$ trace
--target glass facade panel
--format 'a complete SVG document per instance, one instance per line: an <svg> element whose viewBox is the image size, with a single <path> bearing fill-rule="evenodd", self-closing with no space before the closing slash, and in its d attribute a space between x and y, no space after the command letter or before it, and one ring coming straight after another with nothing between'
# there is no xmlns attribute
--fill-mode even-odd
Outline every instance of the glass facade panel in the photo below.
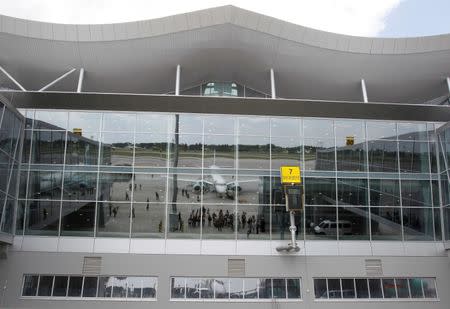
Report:
<svg viewBox="0 0 450 309"><path fill-rule="evenodd" d="M63 164L64 162L65 141L66 137L66 131L33 131L32 152L31 163L36 164Z"/></svg>
<svg viewBox="0 0 450 309"><path fill-rule="evenodd" d="M401 208L383 207L370 207L371 215L371 224L372 240L402 240Z"/></svg>
<svg viewBox="0 0 450 309"><path fill-rule="evenodd" d="M238 165L239 169L249 169L270 170L270 142L268 137L262 136L239 136L238 141Z"/></svg>
<svg viewBox="0 0 450 309"><path fill-rule="evenodd" d="M61 215L61 236L81 236L94 237L95 208L95 202L68 202L64 201L62 204Z"/></svg>
<svg viewBox="0 0 450 309"><path fill-rule="evenodd" d="M396 141L382 140L372 140L368 142L369 172L398 172L398 158L397 143Z"/></svg>
<svg viewBox="0 0 450 309"><path fill-rule="evenodd" d="M336 207L305 207L306 233L306 239L323 239L336 240L338 232L338 224L336 220Z"/></svg>
<svg viewBox="0 0 450 309"><path fill-rule="evenodd" d="M306 178L305 181L305 201L306 205L336 205L336 180L329 178Z"/></svg>
<svg viewBox="0 0 450 309"><path fill-rule="evenodd" d="M131 211L131 207L130 203L99 202L97 204L97 231L96 235L102 237L129 237L130 229L130 216L134 219L136 215L135 210ZM112 218L106 215L109 211L110 206L113 214Z"/></svg>
<svg viewBox="0 0 450 309"><path fill-rule="evenodd" d="M101 164L109 166L132 166L133 162L133 158L135 147L134 141L134 137L133 133L126 133L106 132L102 133L101 156Z"/></svg>
<svg viewBox="0 0 450 309"><path fill-rule="evenodd" d="M67 276L55 276L53 290L52 296L63 297L67 296L68 278Z"/></svg>
<svg viewBox="0 0 450 309"><path fill-rule="evenodd" d="M338 189L338 205L340 206L363 205L369 205L368 194L368 188L367 179L337 179Z"/></svg>
<svg viewBox="0 0 450 309"><path fill-rule="evenodd" d="M422 240L433 241L434 239L433 212L433 208L403 208L403 231L405 240Z"/></svg>
<svg viewBox="0 0 450 309"><path fill-rule="evenodd" d="M446 134L432 132L434 127L424 123L413 123L332 119L211 115L200 115L72 111L68 112L39 110L33 128L31 119L26 120L28 138L23 156L31 151L30 161L24 158L20 178L19 203L16 234L21 234L23 225L27 235L40 235L161 238L280 240L289 236L287 215L283 210L285 202L278 174L279 167L286 164L302 166L306 207L304 213L296 217L297 238L353 240L441 240L439 205L450 205L446 164L448 139ZM17 139L7 137L0 148L0 195L4 205L2 231L11 231L15 189L13 185L6 194L8 182L12 184L18 175L9 171L19 168L12 152ZM3 131L14 132L20 130L20 119L2 123ZM33 118L34 110L27 110L26 115ZM449 231L447 219L445 215L445 231ZM444 147L434 141L438 136ZM440 162L434 157L440 153ZM97 219L96 232L93 225ZM15 117L8 111L7 116Z"/></svg>
<svg viewBox="0 0 450 309"><path fill-rule="evenodd" d="M239 299L243 298L243 279L239 278L231 278L229 279L230 289L230 299Z"/></svg>
<svg viewBox="0 0 450 309"><path fill-rule="evenodd" d="M286 280L284 279L280 279L276 278L278 279L272 279L273 297L274 298L279 298L283 299L286 298Z"/></svg>
<svg viewBox="0 0 450 309"><path fill-rule="evenodd" d="M369 216L370 216L368 207L338 207L338 216L339 220L338 222L339 240L369 240L370 236L369 223Z"/></svg>
<svg viewBox="0 0 450 309"><path fill-rule="evenodd" d="M67 165L98 165L98 156L100 144L99 141L99 134L96 132L68 132L67 137L67 145L65 163ZM106 152L107 147L103 148Z"/></svg>
<svg viewBox="0 0 450 309"><path fill-rule="evenodd" d="M398 179L369 179L370 187L370 206L400 206L400 198L399 183Z"/></svg>
<svg viewBox="0 0 450 309"><path fill-rule="evenodd" d="M428 173L430 169L429 155L428 142L416 142L399 141L400 171L404 173Z"/></svg>
<svg viewBox="0 0 450 309"><path fill-rule="evenodd" d="M335 147L335 140L328 138L316 138L312 139L308 138L304 138L304 170L313 170L328 171L332 171L336 170Z"/></svg>
<svg viewBox="0 0 450 309"><path fill-rule="evenodd" d="M45 201L36 200L32 201L28 201L26 211L27 215L25 225L25 235L43 235L54 236L58 235L59 220L60 206L60 201Z"/></svg>

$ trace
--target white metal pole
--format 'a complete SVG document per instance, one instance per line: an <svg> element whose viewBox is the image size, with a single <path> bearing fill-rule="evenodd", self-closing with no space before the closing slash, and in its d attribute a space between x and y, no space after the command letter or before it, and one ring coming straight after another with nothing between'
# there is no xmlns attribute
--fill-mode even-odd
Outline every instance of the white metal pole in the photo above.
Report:
<svg viewBox="0 0 450 309"><path fill-rule="evenodd" d="M180 95L180 82L181 66L179 65L177 65L176 74L176 80L175 91L175 95Z"/></svg>
<svg viewBox="0 0 450 309"><path fill-rule="evenodd" d="M274 99L276 98L276 91L275 82L274 71L272 67L270 70L271 92L271 98Z"/></svg>
<svg viewBox="0 0 450 309"><path fill-rule="evenodd" d="M450 77L448 77L446 78L447 84L447 85L449 93L450 93Z"/></svg>
<svg viewBox="0 0 450 309"><path fill-rule="evenodd" d="M368 103L368 99L366 86L365 81L364 79L361 79L361 88L363 97L363 101L364 103Z"/></svg>
<svg viewBox="0 0 450 309"><path fill-rule="evenodd" d="M72 73L77 69L74 68L59 77L39 90L37 91L40 92L41 92L47 89L52 86Z"/></svg>
<svg viewBox="0 0 450 309"><path fill-rule="evenodd" d="M82 89L84 78L84 68L81 68L79 74L78 84L77 89L77 93L79 93L83 90Z"/></svg>
<svg viewBox="0 0 450 309"><path fill-rule="evenodd" d="M0 70L17 86L23 91L26 91L26 89L11 76L2 66L0 66Z"/></svg>

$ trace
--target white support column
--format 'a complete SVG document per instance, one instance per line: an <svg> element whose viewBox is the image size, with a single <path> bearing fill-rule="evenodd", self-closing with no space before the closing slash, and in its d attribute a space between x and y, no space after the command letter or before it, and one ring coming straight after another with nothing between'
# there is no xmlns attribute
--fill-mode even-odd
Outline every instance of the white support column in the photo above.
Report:
<svg viewBox="0 0 450 309"><path fill-rule="evenodd" d="M0 68L0 69L12 82L23 91L26 91L26 89L11 76L1 65Z"/></svg>
<svg viewBox="0 0 450 309"><path fill-rule="evenodd" d="M362 92L363 100L364 103L368 103L368 99L366 87L365 80L363 79L361 79L361 88Z"/></svg>
<svg viewBox="0 0 450 309"><path fill-rule="evenodd" d="M450 92L450 77L447 77L446 79L448 90L449 94Z"/></svg>
<svg viewBox="0 0 450 309"><path fill-rule="evenodd" d="M39 90L37 91L40 92L41 92L47 89L52 86L72 73L77 69L74 68L59 77Z"/></svg>
<svg viewBox="0 0 450 309"><path fill-rule="evenodd" d="M276 91L275 82L274 71L272 67L270 70L271 92L271 98L274 99L276 98Z"/></svg>
<svg viewBox="0 0 450 309"><path fill-rule="evenodd" d="M180 95L180 80L181 70L181 66L179 65L177 65L176 72L176 78L175 91L175 95Z"/></svg>
<svg viewBox="0 0 450 309"><path fill-rule="evenodd" d="M77 89L77 93L78 93L82 92L82 88L84 79L84 68L81 68L79 74L78 84Z"/></svg>

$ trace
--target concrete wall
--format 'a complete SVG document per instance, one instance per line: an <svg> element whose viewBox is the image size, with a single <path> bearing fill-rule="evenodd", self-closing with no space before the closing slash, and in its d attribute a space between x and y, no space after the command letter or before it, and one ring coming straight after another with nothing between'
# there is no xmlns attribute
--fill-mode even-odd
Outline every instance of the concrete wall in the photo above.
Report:
<svg viewBox="0 0 450 309"><path fill-rule="evenodd" d="M381 257L385 277L396 276L436 277L439 300L433 301L415 300L389 301L385 300L377 301L314 301L313 277L366 277L365 256L341 256L337 257L325 256L243 256L246 261L246 277L302 277L302 294L304 299L300 302L278 303L220 302L182 301L170 302L170 276L228 276L228 256L186 255L105 254L95 254L102 257L102 275L149 275L158 276L157 302L145 302L65 300L55 300L21 299L22 278L24 273L57 274L81 274L84 253L62 253L10 251L6 260L0 260L0 284L7 287L0 295L0 308L113 308L172 308L283 308L359 308L363 306L367 308L414 308L446 309L450 308L450 261L448 257L395 257L385 256Z"/></svg>

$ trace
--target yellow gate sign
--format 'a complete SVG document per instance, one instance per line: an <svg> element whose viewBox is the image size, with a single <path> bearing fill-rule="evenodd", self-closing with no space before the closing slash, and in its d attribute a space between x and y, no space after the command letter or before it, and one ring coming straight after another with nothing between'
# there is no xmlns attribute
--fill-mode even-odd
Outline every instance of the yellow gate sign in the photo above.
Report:
<svg viewBox="0 0 450 309"><path fill-rule="evenodd" d="M283 184L300 184L301 182L301 174L300 167L298 166L283 166L280 168L281 182Z"/></svg>
<svg viewBox="0 0 450 309"><path fill-rule="evenodd" d="M354 136L346 136L346 146L350 146L354 145Z"/></svg>

